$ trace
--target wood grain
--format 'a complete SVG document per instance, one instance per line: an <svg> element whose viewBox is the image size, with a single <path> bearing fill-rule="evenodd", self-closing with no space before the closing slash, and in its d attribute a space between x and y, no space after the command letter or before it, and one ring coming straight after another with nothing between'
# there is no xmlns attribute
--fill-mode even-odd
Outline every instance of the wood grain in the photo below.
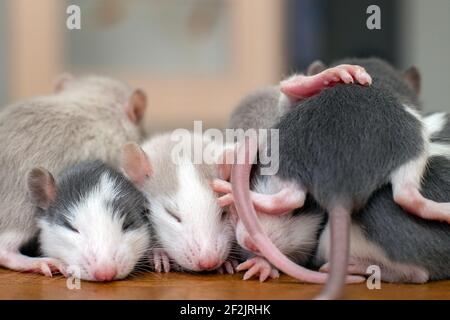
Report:
<svg viewBox="0 0 450 320"><path fill-rule="evenodd" d="M96 283L82 282L79 290L69 290L66 285L66 279L59 277L47 278L43 276L30 274L24 274L8 271L1 269L0 274L0 299L228 299L232 300L249 299L308 299L316 295L322 286L301 284L286 276L264 283L260 283L256 280L242 281L242 274L228 275L204 274L200 275L176 273L162 274L155 274L149 273L125 280L108 283ZM364 285L348 285L346 291L346 299L450 299L450 281L442 281L421 285L400 285L383 283L380 290L370 290Z"/></svg>

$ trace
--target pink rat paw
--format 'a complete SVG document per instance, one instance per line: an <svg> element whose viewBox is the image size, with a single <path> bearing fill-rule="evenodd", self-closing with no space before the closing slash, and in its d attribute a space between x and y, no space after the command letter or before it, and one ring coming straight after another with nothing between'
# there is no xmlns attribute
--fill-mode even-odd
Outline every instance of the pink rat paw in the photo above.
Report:
<svg viewBox="0 0 450 320"><path fill-rule="evenodd" d="M167 273L171 271L170 259L166 252L162 249L153 249L151 254L150 257L150 262L154 268L156 272L160 273L162 272Z"/></svg>
<svg viewBox="0 0 450 320"><path fill-rule="evenodd" d="M279 278L279 271L275 268L265 259L261 257L254 257L244 262L237 266L236 271L242 271L247 270L244 275L243 280L247 280L255 276L259 276L259 282L263 282L270 278L274 279Z"/></svg>
<svg viewBox="0 0 450 320"><path fill-rule="evenodd" d="M234 259L228 259L218 268L215 270L220 274L234 274L238 265L238 261Z"/></svg>
<svg viewBox="0 0 450 320"><path fill-rule="evenodd" d="M49 258L33 258L33 260L30 264L26 266L26 269L24 269L24 272L28 272L41 274L48 277L52 277L54 273L55 274L59 273L67 277L66 268L64 264L57 259Z"/></svg>
<svg viewBox="0 0 450 320"><path fill-rule="evenodd" d="M210 185L214 192L222 194L217 200L220 207L225 207L230 205L234 203L234 201L231 193L232 191L231 183L228 181L221 179L214 179L211 183Z"/></svg>
<svg viewBox="0 0 450 320"><path fill-rule="evenodd" d="M310 97L329 87L331 87L338 83L342 83L346 84L357 83L361 85L368 86L373 82L370 76L363 67L352 65L343 64L335 67L329 68L313 76L297 75L293 76L286 80L281 82L281 91L288 96L293 98L300 99Z"/></svg>

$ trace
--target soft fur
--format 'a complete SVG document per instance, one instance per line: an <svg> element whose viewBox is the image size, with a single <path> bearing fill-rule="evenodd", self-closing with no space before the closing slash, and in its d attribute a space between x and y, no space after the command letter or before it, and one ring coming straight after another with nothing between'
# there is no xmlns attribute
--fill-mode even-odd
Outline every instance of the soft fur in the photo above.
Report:
<svg viewBox="0 0 450 320"><path fill-rule="evenodd" d="M44 167L57 176L63 168L84 160L99 159L117 167L121 148L127 141L138 141L141 135L139 129L126 115L125 108L129 102L132 91L129 87L120 82L107 78L92 76L82 78L65 80L63 85L58 87L60 91L52 95L34 98L4 108L0 114L0 185L0 251L18 251L20 247L36 233L37 227L34 217L34 209L27 192L26 181L27 172L38 165Z"/></svg>

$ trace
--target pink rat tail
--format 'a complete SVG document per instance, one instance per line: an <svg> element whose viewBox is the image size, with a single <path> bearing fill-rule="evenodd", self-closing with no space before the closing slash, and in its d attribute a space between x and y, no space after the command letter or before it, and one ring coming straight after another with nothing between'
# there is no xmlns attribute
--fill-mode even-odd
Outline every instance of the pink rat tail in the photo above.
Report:
<svg viewBox="0 0 450 320"><path fill-rule="evenodd" d="M236 209L239 216L258 249L275 267L287 274L303 282L319 284L323 284L327 281L328 275L324 273L313 271L297 265L280 252L266 235L260 224L251 199L250 190L250 175L252 164L257 152L257 143L246 138L244 145L239 148L237 160L243 160L243 164L239 162L233 165L231 175L232 191ZM364 277L354 276L350 276L346 279L348 283L358 283L364 281ZM325 291L325 295L319 296L321 298L334 298L335 286L332 286L333 291Z"/></svg>
<svg viewBox="0 0 450 320"><path fill-rule="evenodd" d="M330 263L330 276L324 289L316 299L323 300L338 299L342 297L347 271L349 256L351 212L346 206L336 205L329 210L328 209L330 220L330 255L329 259Z"/></svg>

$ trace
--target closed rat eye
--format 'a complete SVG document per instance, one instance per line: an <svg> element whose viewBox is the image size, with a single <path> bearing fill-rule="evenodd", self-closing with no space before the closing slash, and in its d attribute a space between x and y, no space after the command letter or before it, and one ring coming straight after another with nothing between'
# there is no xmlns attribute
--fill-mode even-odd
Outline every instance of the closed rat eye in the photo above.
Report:
<svg viewBox="0 0 450 320"><path fill-rule="evenodd" d="M166 212L179 223L181 223L181 218L175 213L173 211L166 208Z"/></svg>
<svg viewBox="0 0 450 320"><path fill-rule="evenodd" d="M64 227L76 233L80 233L79 232L73 225L66 221L65 220L63 224L64 226Z"/></svg>

